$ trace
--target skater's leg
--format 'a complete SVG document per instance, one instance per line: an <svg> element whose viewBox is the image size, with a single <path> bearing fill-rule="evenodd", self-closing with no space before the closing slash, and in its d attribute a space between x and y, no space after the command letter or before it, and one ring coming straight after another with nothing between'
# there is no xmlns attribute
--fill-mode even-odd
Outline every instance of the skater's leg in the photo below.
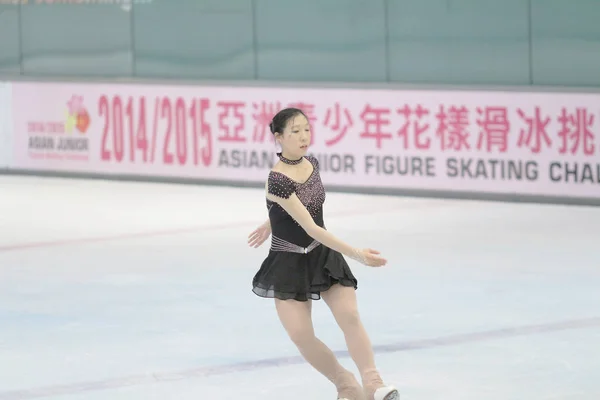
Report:
<svg viewBox="0 0 600 400"><path fill-rule="evenodd" d="M306 361L333 383L337 387L339 398L346 398L349 400L362 400L362 396L360 385L356 380L350 371L346 370L338 361L332 351L322 342L315 335L311 317L311 301L303 302L292 300L282 300L276 299L276 307L279 318L284 328Z"/></svg>
<svg viewBox="0 0 600 400"><path fill-rule="evenodd" d="M368 399L372 399L376 390L385 386L383 381L376 367L371 342L359 316L355 289L351 287L347 287L337 284L326 292L322 293L322 297L331 310L337 322L344 334L349 353L357 366L360 372L364 388Z"/></svg>

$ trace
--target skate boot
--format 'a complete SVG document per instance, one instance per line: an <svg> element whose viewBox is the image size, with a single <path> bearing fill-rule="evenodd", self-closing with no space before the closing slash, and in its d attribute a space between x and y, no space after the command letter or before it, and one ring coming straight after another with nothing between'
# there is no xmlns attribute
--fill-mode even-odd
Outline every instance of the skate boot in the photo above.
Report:
<svg viewBox="0 0 600 400"><path fill-rule="evenodd" d="M336 388L338 393L337 400L365 400L362 388L354 376L350 371L342 370L336 377L335 382Z"/></svg>
<svg viewBox="0 0 600 400"><path fill-rule="evenodd" d="M400 396L398 391L395 387L391 386L385 386L387 387L382 387L377 389L374 394L374 400L400 400Z"/></svg>
<svg viewBox="0 0 600 400"><path fill-rule="evenodd" d="M394 386L385 385L381 377L376 369L364 371L362 378L363 380L363 385L366 397L367 400L399 400L400 398L398 390Z"/></svg>

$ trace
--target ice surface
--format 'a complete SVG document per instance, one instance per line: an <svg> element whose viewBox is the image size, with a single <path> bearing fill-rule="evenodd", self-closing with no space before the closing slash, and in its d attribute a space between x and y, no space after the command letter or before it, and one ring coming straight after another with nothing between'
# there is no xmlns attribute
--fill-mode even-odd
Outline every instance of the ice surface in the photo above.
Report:
<svg viewBox="0 0 600 400"><path fill-rule="evenodd" d="M247 248L246 235L267 217L262 190L249 189L0 176L0 400L49 399L63 400L238 399L335 400L335 393L329 383L304 363L277 320L272 301L256 297L251 291L251 280L267 251L268 243L259 249ZM386 268L372 269L350 262L359 281L358 297L361 315L375 347L378 366L386 380L399 386L403 400L599 400L600 393L600 208L426 199L329 193L326 205L327 229L353 245L377 248L391 261ZM316 334L341 356L342 363L355 371L341 334L324 303L318 301L313 308Z"/></svg>

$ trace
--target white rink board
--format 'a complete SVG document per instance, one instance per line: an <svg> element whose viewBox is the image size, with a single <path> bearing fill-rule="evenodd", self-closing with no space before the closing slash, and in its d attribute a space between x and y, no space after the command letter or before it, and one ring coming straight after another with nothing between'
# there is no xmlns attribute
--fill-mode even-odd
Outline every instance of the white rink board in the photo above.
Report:
<svg viewBox="0 0 600 400"><path fill-rule="evenodd" d="M9 162L9 156L11 153L11 143L12 125L11 120L12 116L11 91L11 84L6 82L0 82L0 169L8 168Z"/></svg>
<svg viewBox="0 0 600 400"><path fill-rule="evenodd" d="M275 160L276 147L266 126L276 111L289 106L297 106L305 110L312 124L313 138L310 153L319 159L323 179L331 186L352 188L357 190L417 191L488 194L506 198L518 196L566 197L584 200L600 200L600 115L598 94L512 92L467 90L453 91L241 87L237 85L218 86L15 82L12 86L14 136L12 146L13 169L31 171L162 178L168 180L187 179L261 185Z"/></svg>

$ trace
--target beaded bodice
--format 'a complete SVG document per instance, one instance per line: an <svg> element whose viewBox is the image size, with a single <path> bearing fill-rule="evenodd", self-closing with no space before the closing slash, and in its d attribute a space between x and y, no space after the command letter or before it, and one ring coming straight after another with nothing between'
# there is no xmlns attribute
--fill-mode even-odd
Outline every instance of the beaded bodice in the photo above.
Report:
<svg viewBox="0 0 600 400"><path fill-rule="evenodd" d="M305 158L313 164L313 172L305 182L301 183L295 181L280 172L270 171L267 185L269 193L282 198L287 199L294 193L306 208L317 225L324 227L323 216L323 207L326 197L324 188L320 177L319 164L316 158L309 156ZM278 204L267 199L267 205L273 235L296 242L300 241L299 246L312 240L294 219Z"/></svg>

